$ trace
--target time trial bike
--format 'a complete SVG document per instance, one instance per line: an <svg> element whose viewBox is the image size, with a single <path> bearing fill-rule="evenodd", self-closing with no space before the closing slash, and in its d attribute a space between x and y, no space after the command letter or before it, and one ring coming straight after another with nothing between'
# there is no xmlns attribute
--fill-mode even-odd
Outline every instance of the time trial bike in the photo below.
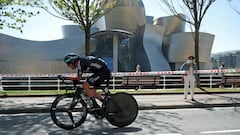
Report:
<svg viewBox="0 0 240 135"><path fill-rule="evenodd" d="M101 107L93 107L92 101L86 94L85 90L81 87L77 85L78 81L73 81L73 87L70 88L66 87L66 93L57 97L53 102L50 109L51 117L53 122L59 127L64 129L69 130L79 127L85 121L88 114L92 114L99 119L105 118L111 124L117 127L124 127L130 125L136 119L138 112L138 106L137 102L133 96L127 93L123 92L112 94L111 93L108 88L108 80L107 82L107 86L103 88L103 101ZM69 89L74 90L74 92L68 92ZM103 113L98 113L100 111Z"/></svg>

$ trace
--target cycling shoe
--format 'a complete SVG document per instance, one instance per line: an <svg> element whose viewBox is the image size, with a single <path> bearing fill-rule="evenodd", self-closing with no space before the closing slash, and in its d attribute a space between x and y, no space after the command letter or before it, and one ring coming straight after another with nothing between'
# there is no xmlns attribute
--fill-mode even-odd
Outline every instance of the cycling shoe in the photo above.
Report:
<svg viewBox="0 0 240 135"><path fill-rule="evenodd" d="M88 111L88 113L94 116L95 118L100 119L104 118L104 114L102 108L90 108Z"/></svg>
<svg viewBox="0 0 240 135"><path fill-rule="evenodd" d="M95 111L94 117L97 119L101 119L104 118L104 114L102 110L99 110Z"/></svg>

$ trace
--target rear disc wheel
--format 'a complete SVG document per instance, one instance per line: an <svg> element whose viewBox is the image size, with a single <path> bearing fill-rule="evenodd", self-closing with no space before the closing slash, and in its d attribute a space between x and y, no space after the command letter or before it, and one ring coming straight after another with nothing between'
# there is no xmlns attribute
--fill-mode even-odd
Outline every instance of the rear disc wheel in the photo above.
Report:
<svg viewBox="0 0 240 135"><path fill-rule="evenodd" d="M138 106L137 102L133 96L129 94L125 93L118 93L111 96L113 97L109 99L106 103L105 111L106 119L113 125L119 127L124 127L129 125L136 119L138 112Z"/></svg>

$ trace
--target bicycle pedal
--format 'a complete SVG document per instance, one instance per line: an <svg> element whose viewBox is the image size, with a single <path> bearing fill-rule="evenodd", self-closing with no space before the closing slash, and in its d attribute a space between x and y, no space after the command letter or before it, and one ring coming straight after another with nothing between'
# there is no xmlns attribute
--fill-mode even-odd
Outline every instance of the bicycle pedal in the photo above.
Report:
<svg viewBox="0 0 240 135"><path fill-rule="evenodd" d="M90 114L94 114L93 115L97 113L99 112L97 111L102 111L101 107L100 109L98 108L90 108L90 110L89 108L87 112Z"/></svg>
<svg viewBox="0 0 240 135"><path fill-rule="evenodd" d="M94 117L97 119L103 119L105 117L102 115L95 114Z"/></svg>
<svg viewBox="0 0 240 135"><path fill-rule="evenodd" d="M100 110L95 110L93 111L89 111L89 114L93 115L96 119L101 119L105 117L103 112Z"/></svg>

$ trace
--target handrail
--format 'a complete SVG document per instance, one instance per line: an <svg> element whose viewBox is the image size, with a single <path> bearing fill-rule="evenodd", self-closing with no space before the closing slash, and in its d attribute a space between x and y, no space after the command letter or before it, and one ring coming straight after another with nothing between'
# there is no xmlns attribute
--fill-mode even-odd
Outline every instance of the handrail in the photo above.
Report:
<svg viewBox="0 0 240 135"><path fill-rule="evenodd" d="M166 75L178 75L185 74L188 72L186 71L153 71L151 72L112 72L111 75L113 77L131 76L146 76L153 75L151 76ZM57 74L0 74L0 77L34 77L55 77L59 75L60 74L70 76L77 76L77 74L75 73L59 73ZM223 69L205 70L193 70L194 74L207 74L224 73L240 73L240 68L236 68L234 69ZM85 76L87 76L92 73L85 73Z"/></svg>
<svg viewBox="0 0 240 135"><path fill-rule="evenodd" d="M29 77L2 77L2 80L0 80L0 83L2 83L2 86L0 86L1 87L5 90L17 89L25 89L32 90L37 89L39 90L48 88L51 89L59 90L67 86L67 85L60 83L62 82L56 78L58 77L52 78L54 77L46 78L42 79L41 77L33 77L27 76ZM181 84L181 76L183 75L159 75L155 77L160 77L159 82L156 86L155 88L162 89L183 87L183 84ZM217 86L220 81L221 83L221 76L217 74L211 74L209 75L201 75L200 78L200 85L206 87L211 87L209 88L215 87ZM112 76L109 82L109 86L113 89L126 89L130 87L124 86L122 85L123 77L118 77ZM70 80L68 84L71 84Z"/></svg>
<svg viewBox="0 0 240 135"><path fill-rule="evenodd" d="M51 89L57 89L59 90L66 85L62 85L58 79L57 80L57 75L62 74L60 73L58 74L0 74L0 89L23 88L30 90L32 89L39 88L39 89L48 87ZM124 76L136 76L140 77L149 76L154 76L159 77L160 75L160 82L162 83L157 84L157 87L162 89L166 89L169 87L181 87L184 85L180 83L182 74L186 74L186 71L155 71L153 72L123 72L111 73L110 87L114 89L123 88L128 88L122 86L122 81ZM200 85L203 86L208 86L211 88L216 85L221 81L220 74L218 73L226 73L224 74L234 73L234 76L238 76L240 74L235 74L240 72L240 69L236 68L237 69L233 69L211 70L194 70L195 75L196 74L200 74ZM70 76L77 76L77 74L75 73L63 73L63 75ZM89 73L85 73L84 76L88 76L91 74Z"/></svg>

